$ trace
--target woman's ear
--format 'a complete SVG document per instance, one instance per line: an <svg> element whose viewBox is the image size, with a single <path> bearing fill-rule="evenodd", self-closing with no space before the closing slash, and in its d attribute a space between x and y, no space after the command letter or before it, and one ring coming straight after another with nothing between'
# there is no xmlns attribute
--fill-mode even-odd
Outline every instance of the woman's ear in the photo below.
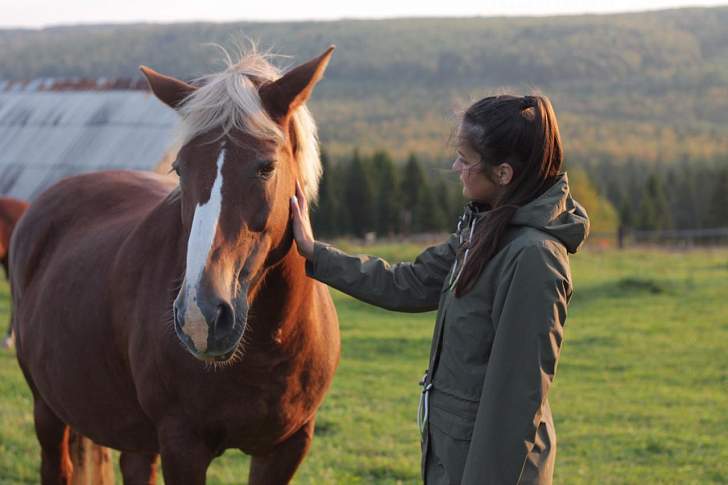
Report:
<svg viewBox="0 0 728 485"><path fill-rule="evenodd" d="M495 174L495 180L498 185L503 186L508 185L512 181L514 172L512 167L509 163L505 162L496 166L493 173Z"/></svg>

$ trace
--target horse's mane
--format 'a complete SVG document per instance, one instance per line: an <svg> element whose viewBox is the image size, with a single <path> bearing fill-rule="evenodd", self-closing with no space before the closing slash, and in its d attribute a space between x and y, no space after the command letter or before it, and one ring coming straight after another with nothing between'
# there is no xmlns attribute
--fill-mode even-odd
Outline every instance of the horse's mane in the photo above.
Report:
<svg viewBox="0 0 728 485"><path fill-rule="evenodd" d="M257 138L280 143L284 141L284 135L279 126L269 116L263 107L257 88L260 84L276 80L281 77L281 71L269 62L269 55L258 52L253 44L246 52L242 50L237 61L233 61L227 51L221 47L226 67L223 71L201 77L194 82L200 87L186 98L178 111L182 118L178 140L181 145L213 128L221 127L226 135L233 130L239 130ZM312 201L317 198L319 181L322 172L316 125L306 105L297 108L291 119L297 144L295 156L298 161L302 187L307 200Z"/></svg>

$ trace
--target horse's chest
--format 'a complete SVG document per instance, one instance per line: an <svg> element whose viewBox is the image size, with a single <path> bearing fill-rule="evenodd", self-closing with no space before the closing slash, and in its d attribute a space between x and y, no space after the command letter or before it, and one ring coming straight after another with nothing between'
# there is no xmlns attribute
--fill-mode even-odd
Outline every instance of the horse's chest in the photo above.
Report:
<svg viewBox="0 0 728 485"><path fill-rule="evenodd" d="M234 392L225 398L209 404L196 412L199 423L211 442L218 442L221 449L232 448L239 448L248 453L254 453L268 450L301 427L312 416L317 404L285 392L278 393L258 388L245 386L240 389L248 392Z"/></svg>
<svg viewBox="0 0 728 485"><path fill-rule="evenodd" d="M221 449L238 448L250 453L260 450L268 449L298 429L311 418L321 401L329 379L323 373L293 370L307 367L289 362L283 362L278 365L263 367L246 367L238 365L227 369L178 369L175 380L168 376L146 396L145 402L155 421L161 422L171 416L177 416L192 427L206 435L209 443L217 443ZM179 374L186 374L186 378L181 379Z"/></svg>

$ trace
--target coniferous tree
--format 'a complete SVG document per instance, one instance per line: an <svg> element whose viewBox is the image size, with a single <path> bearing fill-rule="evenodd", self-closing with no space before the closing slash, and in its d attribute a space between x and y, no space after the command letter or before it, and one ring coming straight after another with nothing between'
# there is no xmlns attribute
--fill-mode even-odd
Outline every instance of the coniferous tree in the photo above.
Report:
<svg viewBox="0 0 728 485"><path fill-rule="evenodd" d="M690 229L702 227L702 223L697 212L696 181L695 177L696 172L689 164L684 166L670 170L668 176L668 185L670 189L668 198L670 203L670 208L673 219L674 227Z"/></svg>
<svg viewBox="0 0 728 485"><path fill-rule="evenodd" d="M322 175L319 186L319 191L318 202L316 206L312 211L312 224L315 232L324 236L336 236L342 232L339 227L339 220L338 213L340 205L338 199L337 186L335 178L336 173L329 160L328 154L322 150L321 155L322 170Z"/></svg>
<svg viewBox="0 0 728 485"><path fill-rule="evenodd" d="M460 183L449 184L452 211L447 223L447 230L450 232L454 231L456 228L458 218L462 215L466 204L465 198L463 195L463 189Z"/></svg>
<svg viewBox="0 0 728 485"><path fill-rule="evenodd" d="M619 204L619 220L621 225L627 228L633 228L638 222L635 216L634 210L631 203L630 197L626 195L623 195Z"/></svg>
<svg viewBox="0 0 728 485"><path fill-rule="evenodd" d="M418 160L412 153L404 167L401 185L401 191L403 207L402 214L404 232L410 234L419 231L418 223L421 219L420 213L422 212L419 207L421 202L423 192L427 189L424 174Z"/></svg>
<svg viewBox="0 0 728 485"><path fill-rule="evenodd" d="M713 188L712 195L710 203L709 216L710 225L714 227L728 227L728 168L723 168L718 173L715 179L715 184Z"/></svg>
<svg viewBox="0 0 728 485"><path fill-rule="evenodd" d="M380 151L375 153L372 159L373 178L375 181L374 193L376 194L375 200L376 214L376 229L378 234L383 235L391 235L399 231L400 217L400 199L398 174L395 166L390 156L385 151Z"/></svg>
<svg viewBox="0 0 728 485"><path fill-rule="evenodd" d="M349 215L349 226L353 234L359 237L363 237L367 233L375 230L374 224L375 220L374 203L372 186L372 182L366 166L366 161L362 159L357 149L355 150L348 168L346 180L346 191L343 198Z"/></svg>
<svg viewBox="0 0 728 485"><path fill-rule="evenodd" d="M442 230L444 224L444 214L442 208L441 201L429 186L426 182L423 186L417 209L414 213L415 221L414 219L415 232L434 232Z"/></svg>
<svg viewBox="0 0 728 485"><path fill-rule="evenodd" d="M651 174L647 180L642 195L638 217L639 227L643 229L663 230L672 228L672 218L667 198L662 180L657 174Z"/></svg>
<svg viewBox="0 0 728 485"><path fill-rule="evenodd" d="M437 230L447 231L447 222L450 218L452 210L452 197L448 186L446 182L442 177L438 177L434 185L433 194L436 204L441 214L441 220Z"/></svg>
<svg viewBox="0 0 728 485"><path fill-rule="evenodd" d="M441 214L441 219L438 230L445 232L451 232L456 225L456 221L462 211L462 205L456 196L460 195L454 191L452 185L445 179L441 177L437 183L434 193L437 205L439 206Z"/></svg>

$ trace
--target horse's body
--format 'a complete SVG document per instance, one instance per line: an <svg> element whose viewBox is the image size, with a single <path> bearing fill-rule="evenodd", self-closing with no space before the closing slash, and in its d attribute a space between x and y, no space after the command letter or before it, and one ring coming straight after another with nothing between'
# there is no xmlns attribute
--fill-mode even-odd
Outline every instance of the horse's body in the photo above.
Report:
<svg viewBox="0 0 728 485"><path fill-rule="evenodd" d="M178 293L189 264L188 246L194 240L184 219L186 194L163 177L146 173L117 171L77 176L61 181L38 198L18 226L11 258L18 358L34 396L36 429L43 453L43 483L64 483L70 473L64 457L64 436L67 425L101 445L123 450L121 462L125 483L153 481L155 454L161 453L166 482L202 484L210 461L228 448L237 448L252 455L250 483L287 483L310 446L316 412L331 381L339 358L338 324L333 304L326 288L305 276L304 259L296 253L284 220L279 243L268 243L268 258L242 293L221 299L236 309L234 324L246 328L244 342L236 344L233 355L208 357L185 340L192 324L171 309ZM221 242L210 254L200 285L213 280L216 257L228 248ZM240 315L238 299L247 297L248 316ZM232 285L238 287L248 275L242 270ZM231 258L220 263L217 273L231 266ZM219 315L209 324L223 327ZM222 166L224 151L217 159ZM221 212L220 227L226 225Z"/></svg>

